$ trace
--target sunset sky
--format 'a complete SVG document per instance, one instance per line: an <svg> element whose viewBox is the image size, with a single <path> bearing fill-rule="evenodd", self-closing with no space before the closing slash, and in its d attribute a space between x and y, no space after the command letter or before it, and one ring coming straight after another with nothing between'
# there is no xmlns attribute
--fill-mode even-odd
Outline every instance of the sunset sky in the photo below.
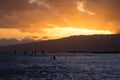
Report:
<svg viewBox="0 0 120 80"><path fill-rule="evenodd" d="M14 43L15 41L14 40L24 41L44 40L51 39L55 39L69 36L74 35L84 35L103 34L115 34L119 33L120 29L120 0L0 0L0 43L8 42L12 40Z"/></svg>

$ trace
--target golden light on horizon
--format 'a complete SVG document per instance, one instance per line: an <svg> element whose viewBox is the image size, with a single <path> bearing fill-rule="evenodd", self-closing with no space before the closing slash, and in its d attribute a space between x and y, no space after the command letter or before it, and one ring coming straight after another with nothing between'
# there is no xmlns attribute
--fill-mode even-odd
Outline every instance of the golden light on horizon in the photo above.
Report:
<svg viewBox="0 0 120 80"><path fill-rule="evenodd" d="M44 40L55 39L67 37L77 35L94 35L98 34L96 35L107 34L116 34L114 32L107 30L100 30L88 29L82 28L68 27L55 27L53 28L48 28L38 29L39 32L40 30L40 32L32 33L25 32L23 33L17 29L0 29L0 33L1 35L2 33L1 38L7 37L9 39L16 37L16 39L20 40L26 38L27 35L27 38L32 38L33 36L37 38L34 38L34 40L42 40L40 39ZM7 33L12 33L10 34ZM42 34L41 32L42 31Z"/></svg>
<svg viewBox="0 0 120 80"><path fill-rule="evenodd" d="M108 30L99 30L85 29L81 28L67 27L64 28L60 27L56 27L51 29L50 27L50 29L48 28L42 30L47 33L44 34L47 35L53 38L59 38L71 36L78 35L95 35L108 34L114 34L114 33Z"/></svg>

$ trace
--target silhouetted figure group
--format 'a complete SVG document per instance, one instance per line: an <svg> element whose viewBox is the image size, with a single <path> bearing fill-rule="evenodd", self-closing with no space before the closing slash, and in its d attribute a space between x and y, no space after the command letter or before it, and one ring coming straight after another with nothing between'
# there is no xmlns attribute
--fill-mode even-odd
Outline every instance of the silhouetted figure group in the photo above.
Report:
<svg viewBox="0 0 120 80"><path fill-rule="evenodd" d="M37 53L39 53L38 51L34 50L30 52L25 51L21 52L18 52L16 48L15 50L14 48L14 52L13 50L12 55L16 55L18 53L18 54L21 53L24 55L29 55L29 54L33 55L37 55ZM43 51L40 52L43 56L45 53L44 51Z"/></svg>
<svg viewBox="0 0 120 80"><path fill-rule="evenodd" d="M25 51L24 50L22 54L25 55L29 55L31 53L28 53ZM36 55L37 53L37 51L33 51L31 52L32 54L30 55ZM18 53L16 49L15 49L13 53L15 55ZM56 59L56 56L54 54L51 59ZM46 53L43 51L40 52L42 56L43 55Z"/></svg>

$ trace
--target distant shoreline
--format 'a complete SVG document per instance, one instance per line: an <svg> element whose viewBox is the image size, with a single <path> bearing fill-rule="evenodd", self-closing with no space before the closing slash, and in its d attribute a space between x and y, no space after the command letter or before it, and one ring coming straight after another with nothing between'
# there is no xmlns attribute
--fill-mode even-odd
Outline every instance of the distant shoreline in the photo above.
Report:
<svg viewBox="0 0 120 80"><path fill-rule="evenodd" d="M120 54L120 52L94 52L82 51L67 51L69 52L65 51L67 52L46 52L43 54L52 53L50 54L59 53L67 53L65 54L70 53L87 53L100 54ZM10 54L14 54L14 52L10 51L11 52L6 51L8 52L0 52L0 54L5 54L3 53ZM25 52L23 51L19 51L15 54L19 53L17 54L23 54ZM30 51L26 51L26 55L27 54L35 54L33 53ZM35 53L36 54L42 54L42 53L38 51L39 52Z"/></svg>

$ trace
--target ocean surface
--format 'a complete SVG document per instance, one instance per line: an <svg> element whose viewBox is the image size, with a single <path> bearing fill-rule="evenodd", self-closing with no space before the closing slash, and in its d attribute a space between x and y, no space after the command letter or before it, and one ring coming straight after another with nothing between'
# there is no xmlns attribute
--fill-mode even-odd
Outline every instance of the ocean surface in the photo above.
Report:
<svg viewBox="0 0 120 80"><path fill-rule="evenodd" d="M0 80L120 80L120 54L113 54L115 53L109 54L105 54L83 53L51 53L39 54L41 53L33 54L29 53L24 55L24 54L19 53L15 54L11 54L7 53L8 54L1 54L0 57Z"/></svg>

